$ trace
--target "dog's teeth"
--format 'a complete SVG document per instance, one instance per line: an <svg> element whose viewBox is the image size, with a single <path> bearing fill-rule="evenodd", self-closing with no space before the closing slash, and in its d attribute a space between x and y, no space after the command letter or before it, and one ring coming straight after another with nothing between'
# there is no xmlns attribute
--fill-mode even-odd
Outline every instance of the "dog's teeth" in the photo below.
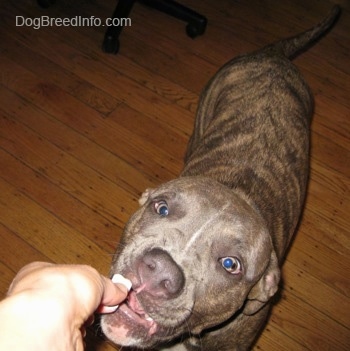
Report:
<svg viewBox="0 0 350 351"><path fill-rule="evenodd" d="M152 322L153 322L153 318L152 318L146 314L145 316L145 320Z"/></svg>

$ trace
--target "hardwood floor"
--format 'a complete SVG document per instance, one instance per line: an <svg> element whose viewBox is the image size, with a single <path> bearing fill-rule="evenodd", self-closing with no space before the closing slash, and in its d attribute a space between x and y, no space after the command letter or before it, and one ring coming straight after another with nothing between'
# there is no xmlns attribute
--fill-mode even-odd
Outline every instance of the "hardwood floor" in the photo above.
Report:
<svg viewBox="0 0 350 351"><path fill-rule="evenodd" d="M311 27L327 14L333 3L325 0L254 0L180 1L208 16L209 24L205 35L194 40L186 36L183 23L136 3L132 14L132 26L125 29L121 37L121 50L117 56L104 54L100 49L105 27L43 27L39 29L15 25L16 15L31 18L42 16L65 18L75 16L105 18L111 15L116 1L60 1L47 10L38 8L34 0L16 2L2 1L1 6L0 59L0 291L3 297L15 273L25 264L34 260L41 260L64 263L88 263L107 275L111 258L125 223L138 206L137 199L145 188L154 186L178 176L187 142L192 129L198 96L205 84L218 68L232 57ZM350 350L350 193L350 0L340 0L344 12L334 29L315 46L294 60L313 90L315 98L315 112L312 128L311 176L304 216L284 266L283 289L270 317L269 322L253 350L313 350ZM112 346L90 333L88 350L115 350Z"/></svg>

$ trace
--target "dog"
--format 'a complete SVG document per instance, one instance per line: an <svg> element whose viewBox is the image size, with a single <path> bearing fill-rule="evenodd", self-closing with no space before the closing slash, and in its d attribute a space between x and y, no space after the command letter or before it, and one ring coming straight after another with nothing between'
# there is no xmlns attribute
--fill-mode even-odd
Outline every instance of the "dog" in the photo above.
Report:
<svg viewBox="0 0 350 351"><path fill-rule="evenodd" d="M294 37L280 41L255 52L232 59L217 72L201 94L194 129L185 158L185 165L180 177L153 189L146 190L140 200L140 209L132 216L127 224L112 263L111 274L121 273L132 281L133 287L126 302L114 313L102 316L101 325L104 334L113 342L124 346L179 351L192 350L219 351L247 350L252 346L268 317L272 299L279 287L281 265L301 215L307 187L309 170L309 132L313 109L313 98L308 86L295 66L290 60L321 37L334 23L340 11L337 5L322 22L311 29Z"/></svg>

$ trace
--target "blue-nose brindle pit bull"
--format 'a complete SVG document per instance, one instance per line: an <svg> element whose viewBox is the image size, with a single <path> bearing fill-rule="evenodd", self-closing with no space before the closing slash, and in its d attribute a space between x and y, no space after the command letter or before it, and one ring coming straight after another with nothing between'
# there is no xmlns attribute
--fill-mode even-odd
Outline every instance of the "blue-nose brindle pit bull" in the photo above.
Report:
<svg viewBox="0 0 350 351"><path fill-rule="evenodd" d="M112 264L111 274L121 273L132 281L133 288L126 302L114 313L103 317L101 323L105 335L116 344L144 349L221 351L248 350L264 324L270 309L271 299L278 289L281 264L300 217L305 197L309 170L309 130L313 109L313 100L308 86L290 59L315 41L331 27L340 12L336 6L321 23L304 33L268 46L259 51L235 58L222 67L211 80L201 95L193 134L188 147L184 169L179 178L145 192L140 200L141 207L128 222Z"/></svg>

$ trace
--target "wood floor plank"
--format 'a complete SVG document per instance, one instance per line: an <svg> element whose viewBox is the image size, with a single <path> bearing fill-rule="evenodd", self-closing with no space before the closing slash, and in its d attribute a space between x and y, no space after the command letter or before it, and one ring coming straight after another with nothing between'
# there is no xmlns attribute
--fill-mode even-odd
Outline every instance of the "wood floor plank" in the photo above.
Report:
<svg viewBox="0 0 350 351"><path fill-rule="evenodd" d="M45 252L49 260L54 262L71 263L83 263L92 265L106 274L108 270L109 257L97 245L58 220L55 216L46 211L36 203L8 183L0 179L0 186L2 197L0 200L0 210L2 214L2 224L12 231L17 233L22 239L27 241L32 246L41 252ZM9 200L4 202L4 198ZM19 207L23 210L18 211ZM27 228L31 228L30 232Z"/></svg>
<svg viewBox="0 0 350 351"><path fill-rule="evenodd" d="M350 193L349 182L343 177L334 172L323 171L322 174L312 171L310 178L312 181L309 186L311 193L307 200L310 202L318 202L327 199L327 203L323 204L322 209L319 213L330 220L331 220L336 216L340 216L336 224L343 228L347 228L348 222L346 219L346 214L350 212ZM347 243L350 244L350 239ZM328 175L331 178L327 178ZM350 245L344 245L348 247Z"/></svg>
<svg viewBox="0 0 350 351"><path fill-rule="evenodd" d="M255 351L291 351L289 350L298 351L304 351L308 350L308 348L294 340L277 328L273 326L269 326L266 330L265 334L265 338L260 338L255 346L252 350Z"/></svg>
<svg viewBox="0 0 350 351"><path fill-rule="evenodd" d="M282 332L284 332L309 350L339 350L346 351L349 344L349 337L348 328L344 327L335 321L324 315L312 307L290 293L284 302L275 306L274 312L271 317L271 323ZM302 310L299 306L303 306Z"/></svg>
<svg viewBox="0 0 350 351"><path fill-rule="evenodd" d="M51 182L50 178L36 170L32 169L11 155L0 149L0 166L2 169L1 177L13 186L19 189L27 196L51 213L55 213L58 218L75 230L82 233L96 243L107 252L112 253L119 239L121 232L121 228L114 222L98 214L98 212L85 205L80 201ZM13 244L14 248L18 245Z"/></svg>
<svg viewBox="0 0 350 351"><path fill-rule="evenodd" d="M314 131L312 138L312 144L311 149L314 153L318 155L322 155L323 163L337 171L345 176L349 175L350 169L350 162L349 164L350 159L348 155L348 150L334 143L330 140L322 135L321 135ZM335 158L334 155L339 155L340 157Z"/></svg>
<svg viewBox="0 0 350 351"><path fill-rule="evenodd" d="M335 289L329 285L322 282L318 279L307 272L304 267L301 268L297 265L291 263L284 268L284 283L287 288L291 285L293 294L304 301L313 301L311 306L325 314L325 319L327 315L337 316L336 322L344 326L344 330L350 327L349 318L350 309L348 297L340 293ZM301 290L299 284L302 280L304 282L300 285L307 285L313 288L309 290ZM291 281L293 281L292 286ZM346 335L345 330L344 333Z"/></svg>
<svg viewBox="0 0 350 351"><path fill-rule="evenodd" d="M319 215L317 210L305 210L301 226L299 231L303 230L301 231L307 235L317 240L321 243L327 246L333 250L337 259L342 255L347 258L349 254L349 248L346 244L348 241L348 231L342 229L338 226L335 217L335 221L331 221ZM321 201L313 205L316 206L321 206ZM309 201L307 201L306 206L312 207L312 204L309 205ZM298 231L297 235L300 233Z"/></svg>
<svg viewBox="0 0 350 351"><path fill-rule="evenodd" d="M34 169L43 174L51 178L54 183L73 196L79 196L81 200L88 204L95 210L108 218L121 224L128 218L135 209L136 199L132 198L131 194L120 188L97 172L86 166L68 154L54 146L37 134L15 121L5 117L0 118L0 133L3 133L0 142L0 146L27 164L31 164ZM18 142L14 144L6 140L6 134L17 138ZM69 168L70 172L66 172Z"/></svg>
<svg viewBox="0 0 350 351"><path fill-rule="evenodd" d="M160 149L167 151L173 157L178 160L180 160L185 156L187 138L175 131L172 132L171 128L162 125L162 123L147 117L132 109L127 104L121 104L116 108L114 112L110 114L108 118L114 122L138 136L149 141Z"/></svg>
<svg viewBox="0 0 350 351"><path fill-rule="evenodd" d="M1 56L0 61L7 64L8 70L4 71L2 77L4 86L24 96L39 108L58 119L63 123L68 125L75 130L94 140L112 152L131 162L133 161L139 166L143 166L145 171L157 178L162 176L170 178L179 173L180 169L173 160L164 150L153 147L151 143L139 138L135 135L124 129L117 126L107 119L103 119L96 111L89 108L57 87L49 83L44 82L39 78L10 61L5 56ZM21 84L18 83L17 76L14 72L20 72L22 79ZM165 159L169 159L165 167ZM130 140L133 140L133 144L129 144Z"/></svg>
<svg viewBox="0 0 350 351"><path fill-rule="evenodd" d="M109 179L136 196L141 195L137 192L140 187L146 188L156 184L156 180L141 173L134 167L105 148L97 144L89 138L52 117L48 117L45 113L14 93L0 86L0 93L4 98L4 103L1 108L10 112L11 117L19 121L45 138L58 147L84 163L89 165L98 171Z"/></svg>
<svg viewBox="0 0 350 351"><path fill-rule="evenodd" d="M2 43L1 52L15 62L39 76L44 76L46 80L60 87L86 104L101 113L107 115L116 108L120 101L108 94L102 91L95 86L81 79L75 75L49 60L42 55L34 51L29 47L18 42L14 36L4 35L6 36L2 36Z"/></svg>
<svg viewBox="0 0 350 351"><path fill-rule="evenodd" d="M64 42L80 51L86 52L97 60L101 60L110 68L128 77L139 84L170 101L171 103L176 104L194 113L196 109L197 105L198 96L187 89L161 76L156 72L150 72L148 67L143 67L124 56L119 56L118 65L115 64L114 56L105 55L96 44L102 37L102 33L97 33L93 28L87 27L81 28L77 27L74 36L69 35L69 28L60 28L61 34L52 35L59 40L63 36ZM27 46L38 51L43 55L40 44L36 43L35 39L27 36L23 38L23 34L20 32L11 33L14 40L19 39L21 42L22 46ZM40 69L38 66L34 69Z"/></svg>
<svg viewBox="0 0 350 351"><path fill-rule="evenodd" d="M350 271L350 265L348 261L348 255L336 254L329 246L322 243L315 237L303 235L304 227L300 228L301 235L296 235L293 245L288 255L287 262L291 262L311 276L319 280L333 289L334 289L348 297L349 297L349 293L350 279L349 275L345 275L343 272ZM337 270L333 269L337 266Z"/></svg>
<svg viewBox="0 0 350 351"><path fill-rule="evenodd" d="M1 261L0 262L0 282L1 286L0 297L1 299L5 297L11 282L15 274L14 273L10 268Z"/></svg>
<svg viewBox="0 0 350 351"><path fill-rule="evenodd" d="M13 276L25 265L35 261L50 261L50 259L42 253L34 248L29 243L22 239L15 233L11 231L0 222L0 239L1 243L0 248L0 262L9 268L13 272L12 274ZM0 291L0 295L6 292L4 291ZM4 257L7 258L5 263Z"/></svg>
<svg viewBox="0 0 350 351"><path fill-rule="evenodd" d="M188 123L189 112L179 106L174 106L168 101L159 95L147 89L145 89L139 84L99 60L92 55L83 54L81 51L65 43L61 38L57 38L56 45L59 48L53 50L49 43L51 35L47 34L46 38L38 38L30 33L21 33L22 40L32 47L32 48L41 53L58 65L72 72L80 78L92 83L103 91L114 97L118 96L118 100L127 103L135 109L139 111L154 116L155 108L160 116L163 114L172 117L170 125L175 127L182 131L184 125L188 125L188 128L192 129L192 122ZM123 89L126 86L130 86L128 90ZM153 104L147 104L150 100ZM6 25L11 26L11 22Z"/></svg>

